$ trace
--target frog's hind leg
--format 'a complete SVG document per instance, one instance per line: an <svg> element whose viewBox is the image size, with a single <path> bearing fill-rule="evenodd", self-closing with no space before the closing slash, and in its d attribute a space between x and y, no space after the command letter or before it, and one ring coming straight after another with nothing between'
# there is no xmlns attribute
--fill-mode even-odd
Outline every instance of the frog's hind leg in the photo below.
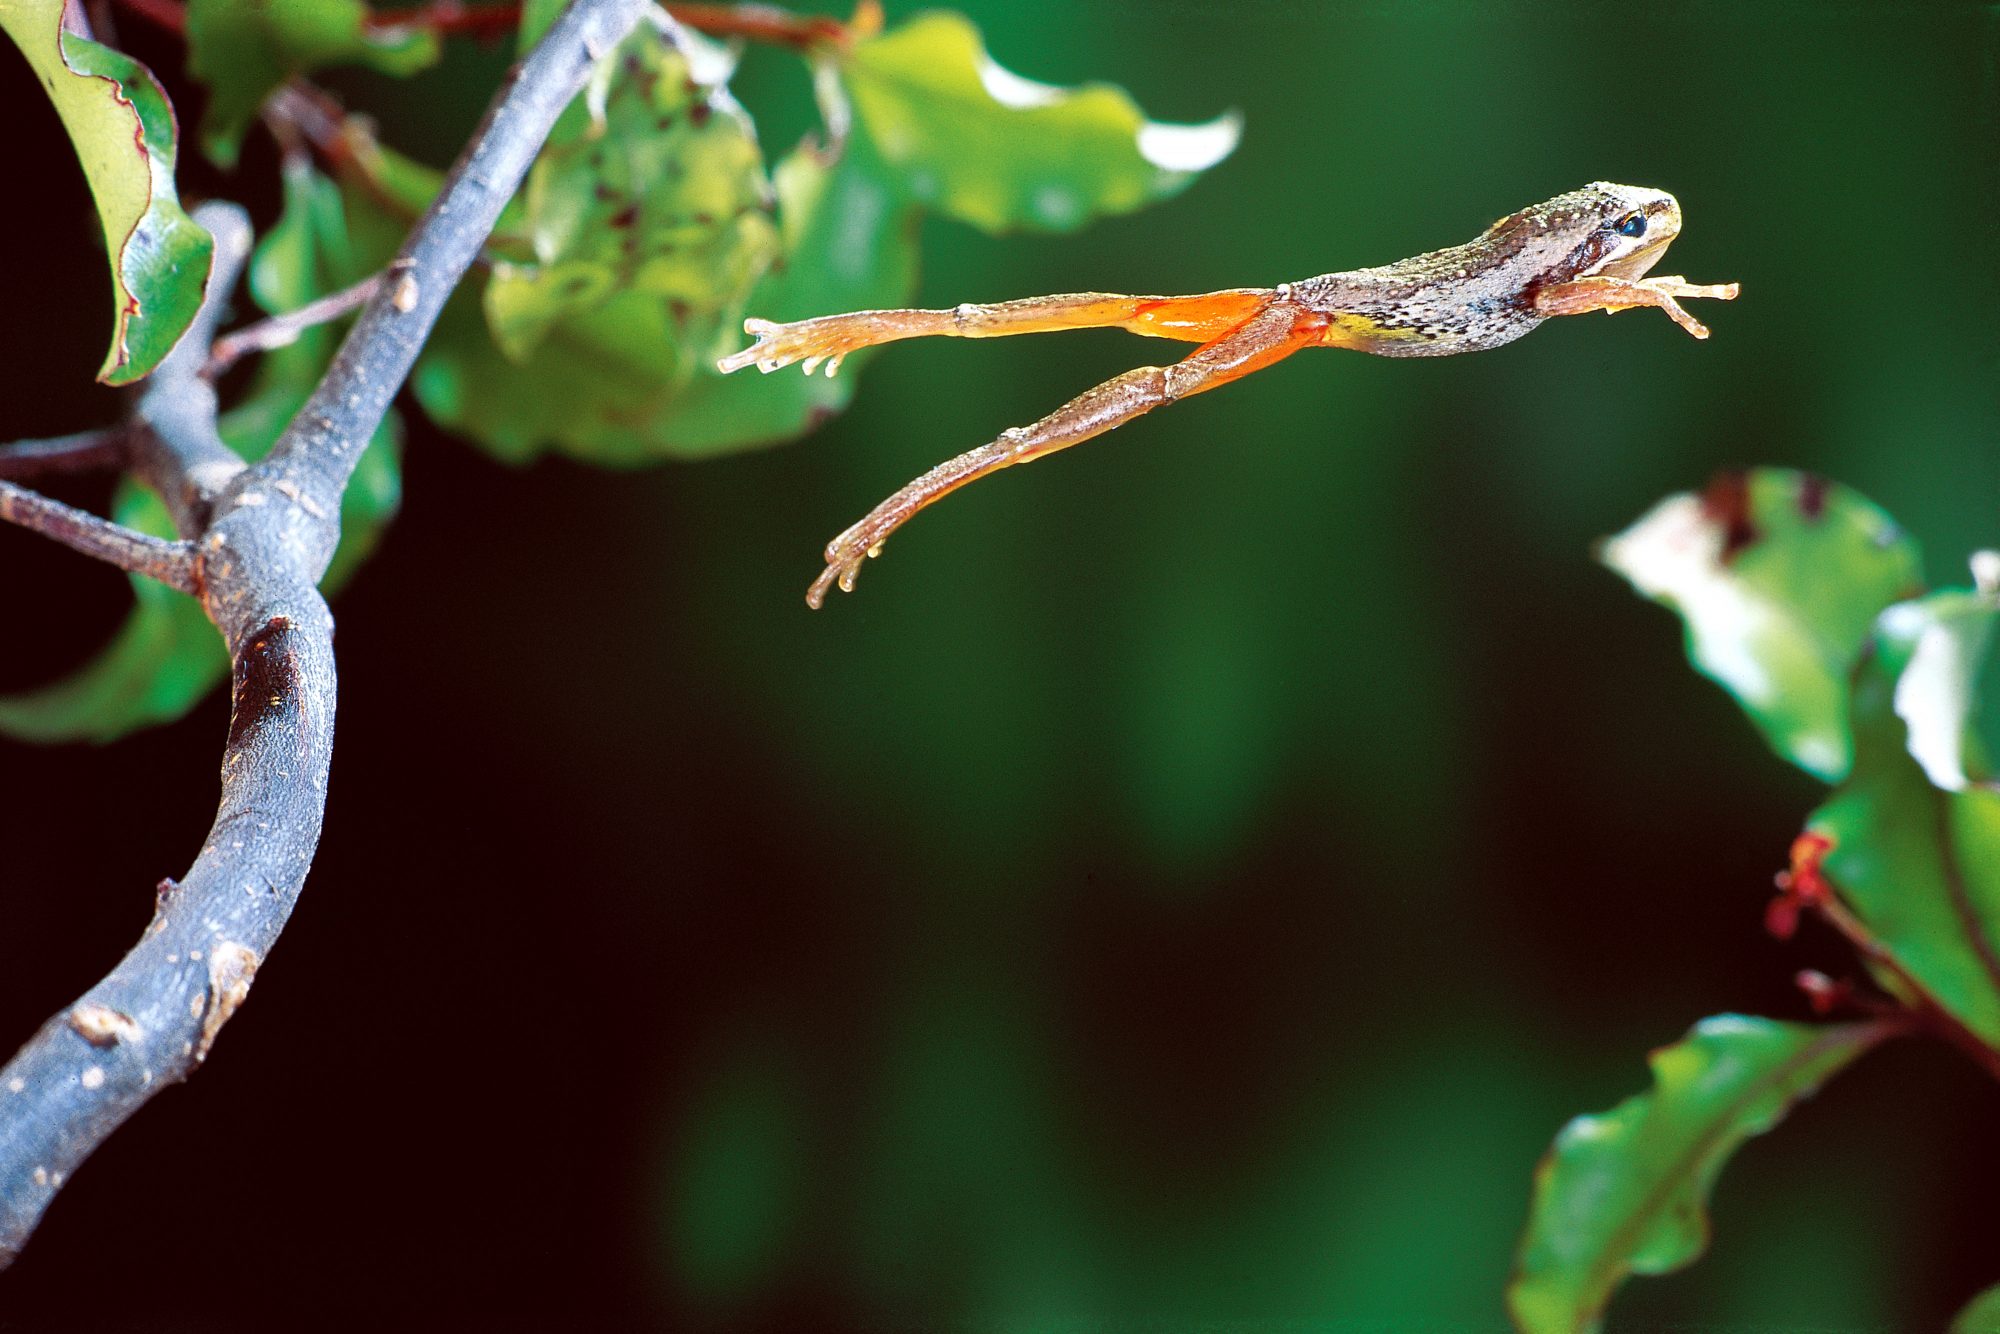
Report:
<svg viewBox="0 0 2000 1334"><path fill-rule="evenodd" d="M828 545L824 553L827 566L806 595L808 604L817 609L833 585L851 592L863 560L878 554L885 539L919 510L977 478L1090 439L1154 408L1219 386L1275 362L1324 338L1325 316L1286 301L1272 301L1266 308L1169 367L1139 367L1089 390L1029 427L1008 430L994 441L941 464L902 488Z"/></svg>
<svg viewBox="0 0 2000 1334"><path fill-rule="evenodd" d="M981 338L1090 327L1117 327L1138 333L1197 342L1210 341L1244 322L1273 301L1276 293L1261 289L1234 289L1187 297L1136 296L1101 293L1062 294L989 304L965 304L949 309L870 310L782 324L746 318L744 328L758 340L751 346L717 362L725 374L754 365L766 373L802 361L808 375L824 361L830 377L847 354L860 348L913 337L936 336Z"/></svg>

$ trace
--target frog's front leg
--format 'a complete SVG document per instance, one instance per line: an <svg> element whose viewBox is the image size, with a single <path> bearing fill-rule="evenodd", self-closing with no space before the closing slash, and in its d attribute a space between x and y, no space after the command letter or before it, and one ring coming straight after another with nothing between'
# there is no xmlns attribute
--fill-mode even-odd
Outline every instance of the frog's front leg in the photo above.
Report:
<svg viewBox="0 0 2000 1334"><path fill-rule="evenodd" d="M1682 276L1665 276L1631 280L1607 276L1591 276L1543 287L1532 298L1536 313L1545 316L1573 315L1598 310L1611 312L1641 306L1659 307L1691 335L1699 339L1708 338L1710 330L1675 301L1676 296L1728 300L1736 299L1741 287L1735 283L1706 285L1690 284Z"/></svg>

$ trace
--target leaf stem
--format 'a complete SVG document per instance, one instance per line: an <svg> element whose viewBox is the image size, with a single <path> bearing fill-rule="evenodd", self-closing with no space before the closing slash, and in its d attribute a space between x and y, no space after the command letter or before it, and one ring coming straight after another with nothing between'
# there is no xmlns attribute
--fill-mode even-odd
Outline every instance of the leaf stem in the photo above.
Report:
<svg viewBox="0 0 2000 1334"><path fill-rule="evenodd" d="M1830 896L1815 901L1812 906L1866 959L1893 975L1913 999L1912 1014L1933 1031L1961 1049L1995 1079L2000 1079L2000 1054L1942 1005L1928 989L1835 897Z"/></svg>

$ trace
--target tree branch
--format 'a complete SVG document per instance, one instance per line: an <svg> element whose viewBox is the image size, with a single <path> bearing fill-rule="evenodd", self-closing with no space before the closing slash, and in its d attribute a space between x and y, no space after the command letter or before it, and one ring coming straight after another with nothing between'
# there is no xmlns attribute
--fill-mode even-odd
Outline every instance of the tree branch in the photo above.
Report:
<svg viewBox="0 0 2000 1334"><path fill-rule="evenodd" d="M246 466L222 440L217 429L218 400L213 383L203 375L215 334L252 246L251 228L243 211L230 203L208 203L195 210L195 219L215 237L215 248L205 301L184 337L148 380L135 414L138 428L132 447L133 472L164 499L179 534L190 538L206 530L215 498Z"/></svg>
<svg viewBox="0 0 2000 1334"><path fill-rule="evenodd" d="M649 7L643 0L575 0L531 53L512 71L437 198L416 225L392 266L401 274L371 297L325 376L268 456L235 485L239 495L268 485L291 496L300 512L333 511L370 435L411 368L453 288L476 257L561 111L581 88L593 63L617 45ZM318 543L318 570L332 557L331 524L303 536Z"/></svg>
<svg viewBox="0 0 2000 1334"><path fill-rule="evenodd" d="M187 542L158 539L0 479L0 520L37 532L82 553L132 573L147 575L189 594L197 591L192 549Z"/></svg>
<svg viewBox="0 0 2000 1334"><path fill-rule="evenodd" d="M82 473L113 470L123 464L126 452L126 435L120 428L106 428L50 439L20 441L0 446L0 480L20 481L49 475Z"/></svg>
<svg viewBox="0 0 2000 1334"><path fill-rule="evenodd" d="M178 886L163 882L148 931L111 973L41 1029L0 1073L0 1267L18 1253L63 1182L103 1140L158 1090L191 1074L242 1001L297 901L320 836L337 703L331 617L315 586L337 539L339 494L449 293L595 58L609 51L642 17L643 0L575 0L510 78L439 196L404 246L416 298L404 302L390 282L371 302L318 389L263 465L237 471L206 506L187 507L204 608L225 638L233 665L233 697L217 817L193 866ZM187 359L155 387L151 464L166 491L201 492L193 474L214 463L212 406L177 376L204 363L226 289L213 282L199 323L173 355Z"/></svg>

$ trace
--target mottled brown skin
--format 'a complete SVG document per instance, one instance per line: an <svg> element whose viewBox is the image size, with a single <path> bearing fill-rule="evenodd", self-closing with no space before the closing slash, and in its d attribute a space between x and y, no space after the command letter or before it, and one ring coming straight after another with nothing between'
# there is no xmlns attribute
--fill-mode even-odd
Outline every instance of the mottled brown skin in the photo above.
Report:
<svg viewBox="0 0 2000 1334"><path fill-rule="evenodd" d="M1709 332L1677 303L1676 296L1734 299L1737 285L1693 285L1678 277L1645 278L1681 228L1680 206L1665 192L1597 182L1501 219L1471 242L1374 268L1327 274L1270 289L1233 289L1186 297L1069 294L941 310L866 311L783 324L745 320L756 344L719 362L725 373L755 364L766 373L800 361L808 375L823 362L832 376L847 353L862 347L918 336L989 337L1081 327L1107 327L1203 344L1174 366L1138 368L1096 387L1041 420L940 465L896 493L826 547L826 568L806 596L816 609L834 584L850 592L861 564L913 513L979 476L1079 443L1163 404L1220 386L1309 346L1332 346L1392 357L1441 356L1500 347L1556 316L1647 305L1660 308L1697 339Z"/></svg>

